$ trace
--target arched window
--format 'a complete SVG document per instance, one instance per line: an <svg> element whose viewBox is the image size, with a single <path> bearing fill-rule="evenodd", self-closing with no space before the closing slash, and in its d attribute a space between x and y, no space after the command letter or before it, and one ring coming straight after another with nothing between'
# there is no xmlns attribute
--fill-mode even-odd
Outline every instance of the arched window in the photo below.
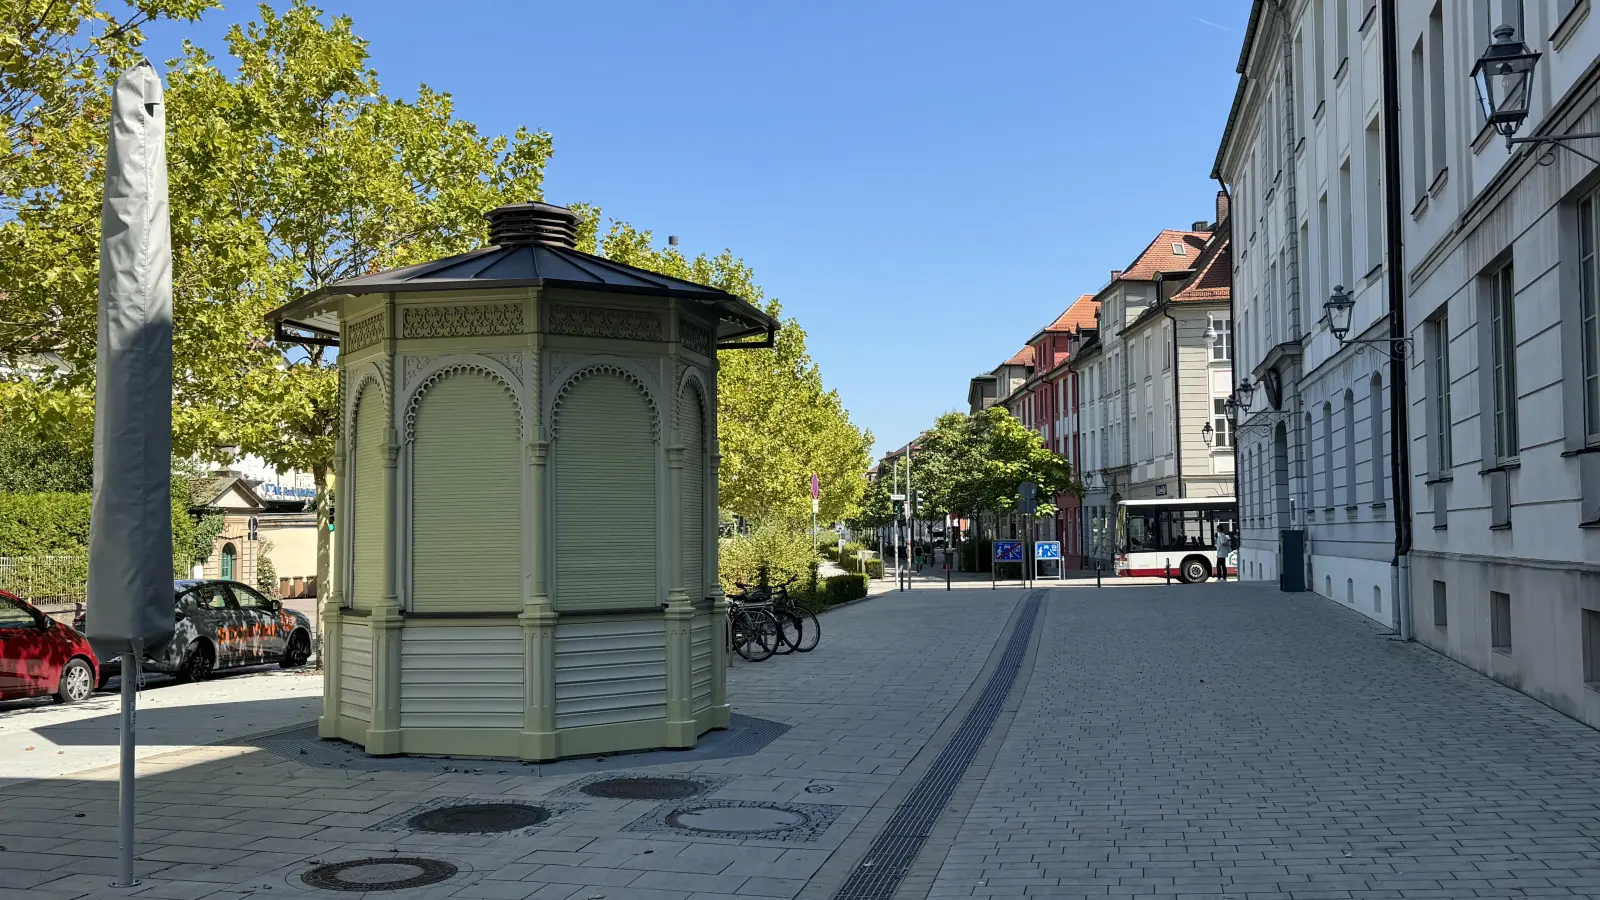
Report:
<svg viewBox="0 0 1600 900"><path fill-rule="evenodd" d="M1355 403L1353 390L1347 389L1344 396L1344 423L1346 503L1349 507L1357 504L1356 452L1355 441Z"/></svg>
<svg viewBox="0 0 1600 900"><path fill-rule="evenodd" d="M237 552L234 544L230 542L224 545L221 552L220 565L220 578L224 580L234 580L235 563Z"/></svg>
<svg viewBox="0 0 1600 900"><path fill-rule="evenodd" d="M1376 504L1385 502L1385 488L1384 441L1383 388L1381 376L1375 373L1370 383L1369 409L1370 427L1372 438L1370 455L1372 462L1372 502Z"/></svg>
<svg viewBox="0 0 1600 900"><path fill-rule="evenodd" d="M1334 423L1331 403L1325 402L1323 406L1323 417L1324 421L1322 458L1324 477L1324 506L1330 509L1334 506L1334 484L1333 465L1334 461L1333 446L1333 431Z"/></svg>

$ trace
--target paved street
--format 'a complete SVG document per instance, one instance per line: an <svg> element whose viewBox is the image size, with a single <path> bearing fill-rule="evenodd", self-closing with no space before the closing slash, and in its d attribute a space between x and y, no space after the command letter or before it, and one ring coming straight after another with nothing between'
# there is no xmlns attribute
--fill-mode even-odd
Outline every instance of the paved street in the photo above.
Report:
<svg viewBox="0 0 1600 900"><path fill-rule="evenodd" d="M1600 735L1421 647L1390 641L1366 619L1315 598L1234 585L1092 587L1092 582L1049 590L1032 620L1028 591L982 587L889 594L824 615L825 640L815 653L738 666L729 675L737 712L792 726L749 756L619 769L614 774L671 774L708 780L720 807L775 803L809 816L809 826L755 837L687 831L663 816L675 803L595 799L574 790L582 774L536 775L506 762L330 769L231 739L214 747L199 717L173 721L167 746L194 744L141 762L141 888L114 891L114 768L0 785L0 900L133 896L172 900L272 895L341 896L308 887L299 877L314 864L403 854L449 861L458 873L437 884L370 897L595 900L729 900L733 897L885 897L1003 896L1213 898L1600 897ZM399 826L422 806L460 798L546 804L549 822L507 835L436 835ZM924 844L913 865L872 882L879 893L852 893L887 855L878 835L929 795L933 825L905 834ZM960 781L936 784L958 744L977 740ZM5 728L31 714L0 711Z"/></svg>

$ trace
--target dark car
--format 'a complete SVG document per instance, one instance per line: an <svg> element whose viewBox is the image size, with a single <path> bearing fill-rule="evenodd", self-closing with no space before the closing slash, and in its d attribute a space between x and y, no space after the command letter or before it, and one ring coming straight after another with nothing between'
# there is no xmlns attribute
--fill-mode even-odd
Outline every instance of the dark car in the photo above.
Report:
<svg viewBox="0 0 1600 900"><path fill-rule="evenodd" d="M79 632L53 619L13 594L0 590L0 700L54 695L59 702L68 703L84 700L90 696L99 682L99 664L86 638Z"/></svg>
<svg viewBox="0 0 1600 900"><path fill-rule="evenodd" d="M311 623L305 615L242 584L223 580L175 580L174 639L144 661L145 670L172 674L187 680L203 680L218 669L277 662L284 668L304 666L311 656ZM107 667L113 674L119 665L109 662ZM81 615L77 627L84 627Z"/></svg>

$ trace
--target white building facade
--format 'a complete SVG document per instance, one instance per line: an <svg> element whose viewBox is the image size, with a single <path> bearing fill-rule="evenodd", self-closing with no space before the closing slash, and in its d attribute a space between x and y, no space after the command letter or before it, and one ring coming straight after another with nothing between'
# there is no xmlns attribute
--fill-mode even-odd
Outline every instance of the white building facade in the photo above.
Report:
<svg viewBox="0 0 1600 900"><path fill-rule="evenodd" d="M1390 332L1385 263L1380 21L1375 0L1269 0L1255 4L1240 61L1240 84L1213 173L1232 193L1234 337L1237 375L1256 386L1249 409L1239 414L1237 441L1241 520L1240 570L1243 580L1277 580L1280 574L1280 532L1304 529L1306 587L1383 623L1399 625L1390 449ZM1343 344L1332 336L1322 307L1337 286L1356 302L1348 338L1377 342Z"/></svg>
<svg viewBox="0 0 1600 900"><path fill-rule="evenodd" d="M1530 112L1519 137L1600 132L1600 26L1588 0L1467 0L1398 5L1402 95L1413 107L1403 118L1405 229L1408 334L1413 338L1410 420L1414 530L1412 562L1415 630L1419 640L1592 726L1600 727L1600 169L1581 155L1551 144L1508 146L1485 122L1470 76L1490 39L1493 26L1507 25L1540 57L1532 77ZM1572 145L1590 156L1600 155L1600 140L1581 140Z"/></svg>

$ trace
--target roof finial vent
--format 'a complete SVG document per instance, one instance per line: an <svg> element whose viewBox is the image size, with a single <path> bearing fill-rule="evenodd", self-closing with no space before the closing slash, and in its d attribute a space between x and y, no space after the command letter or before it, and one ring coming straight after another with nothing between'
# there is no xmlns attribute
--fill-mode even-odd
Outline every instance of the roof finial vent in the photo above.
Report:
<svg viewBox="0 0 1600 900"><path fill-rule="evenodd" d="M541 202L527 202L498 207L487 213L490 243L501 247L534 244L571 249L576 248L576 227L579 216L570 209Z"/></svg>

